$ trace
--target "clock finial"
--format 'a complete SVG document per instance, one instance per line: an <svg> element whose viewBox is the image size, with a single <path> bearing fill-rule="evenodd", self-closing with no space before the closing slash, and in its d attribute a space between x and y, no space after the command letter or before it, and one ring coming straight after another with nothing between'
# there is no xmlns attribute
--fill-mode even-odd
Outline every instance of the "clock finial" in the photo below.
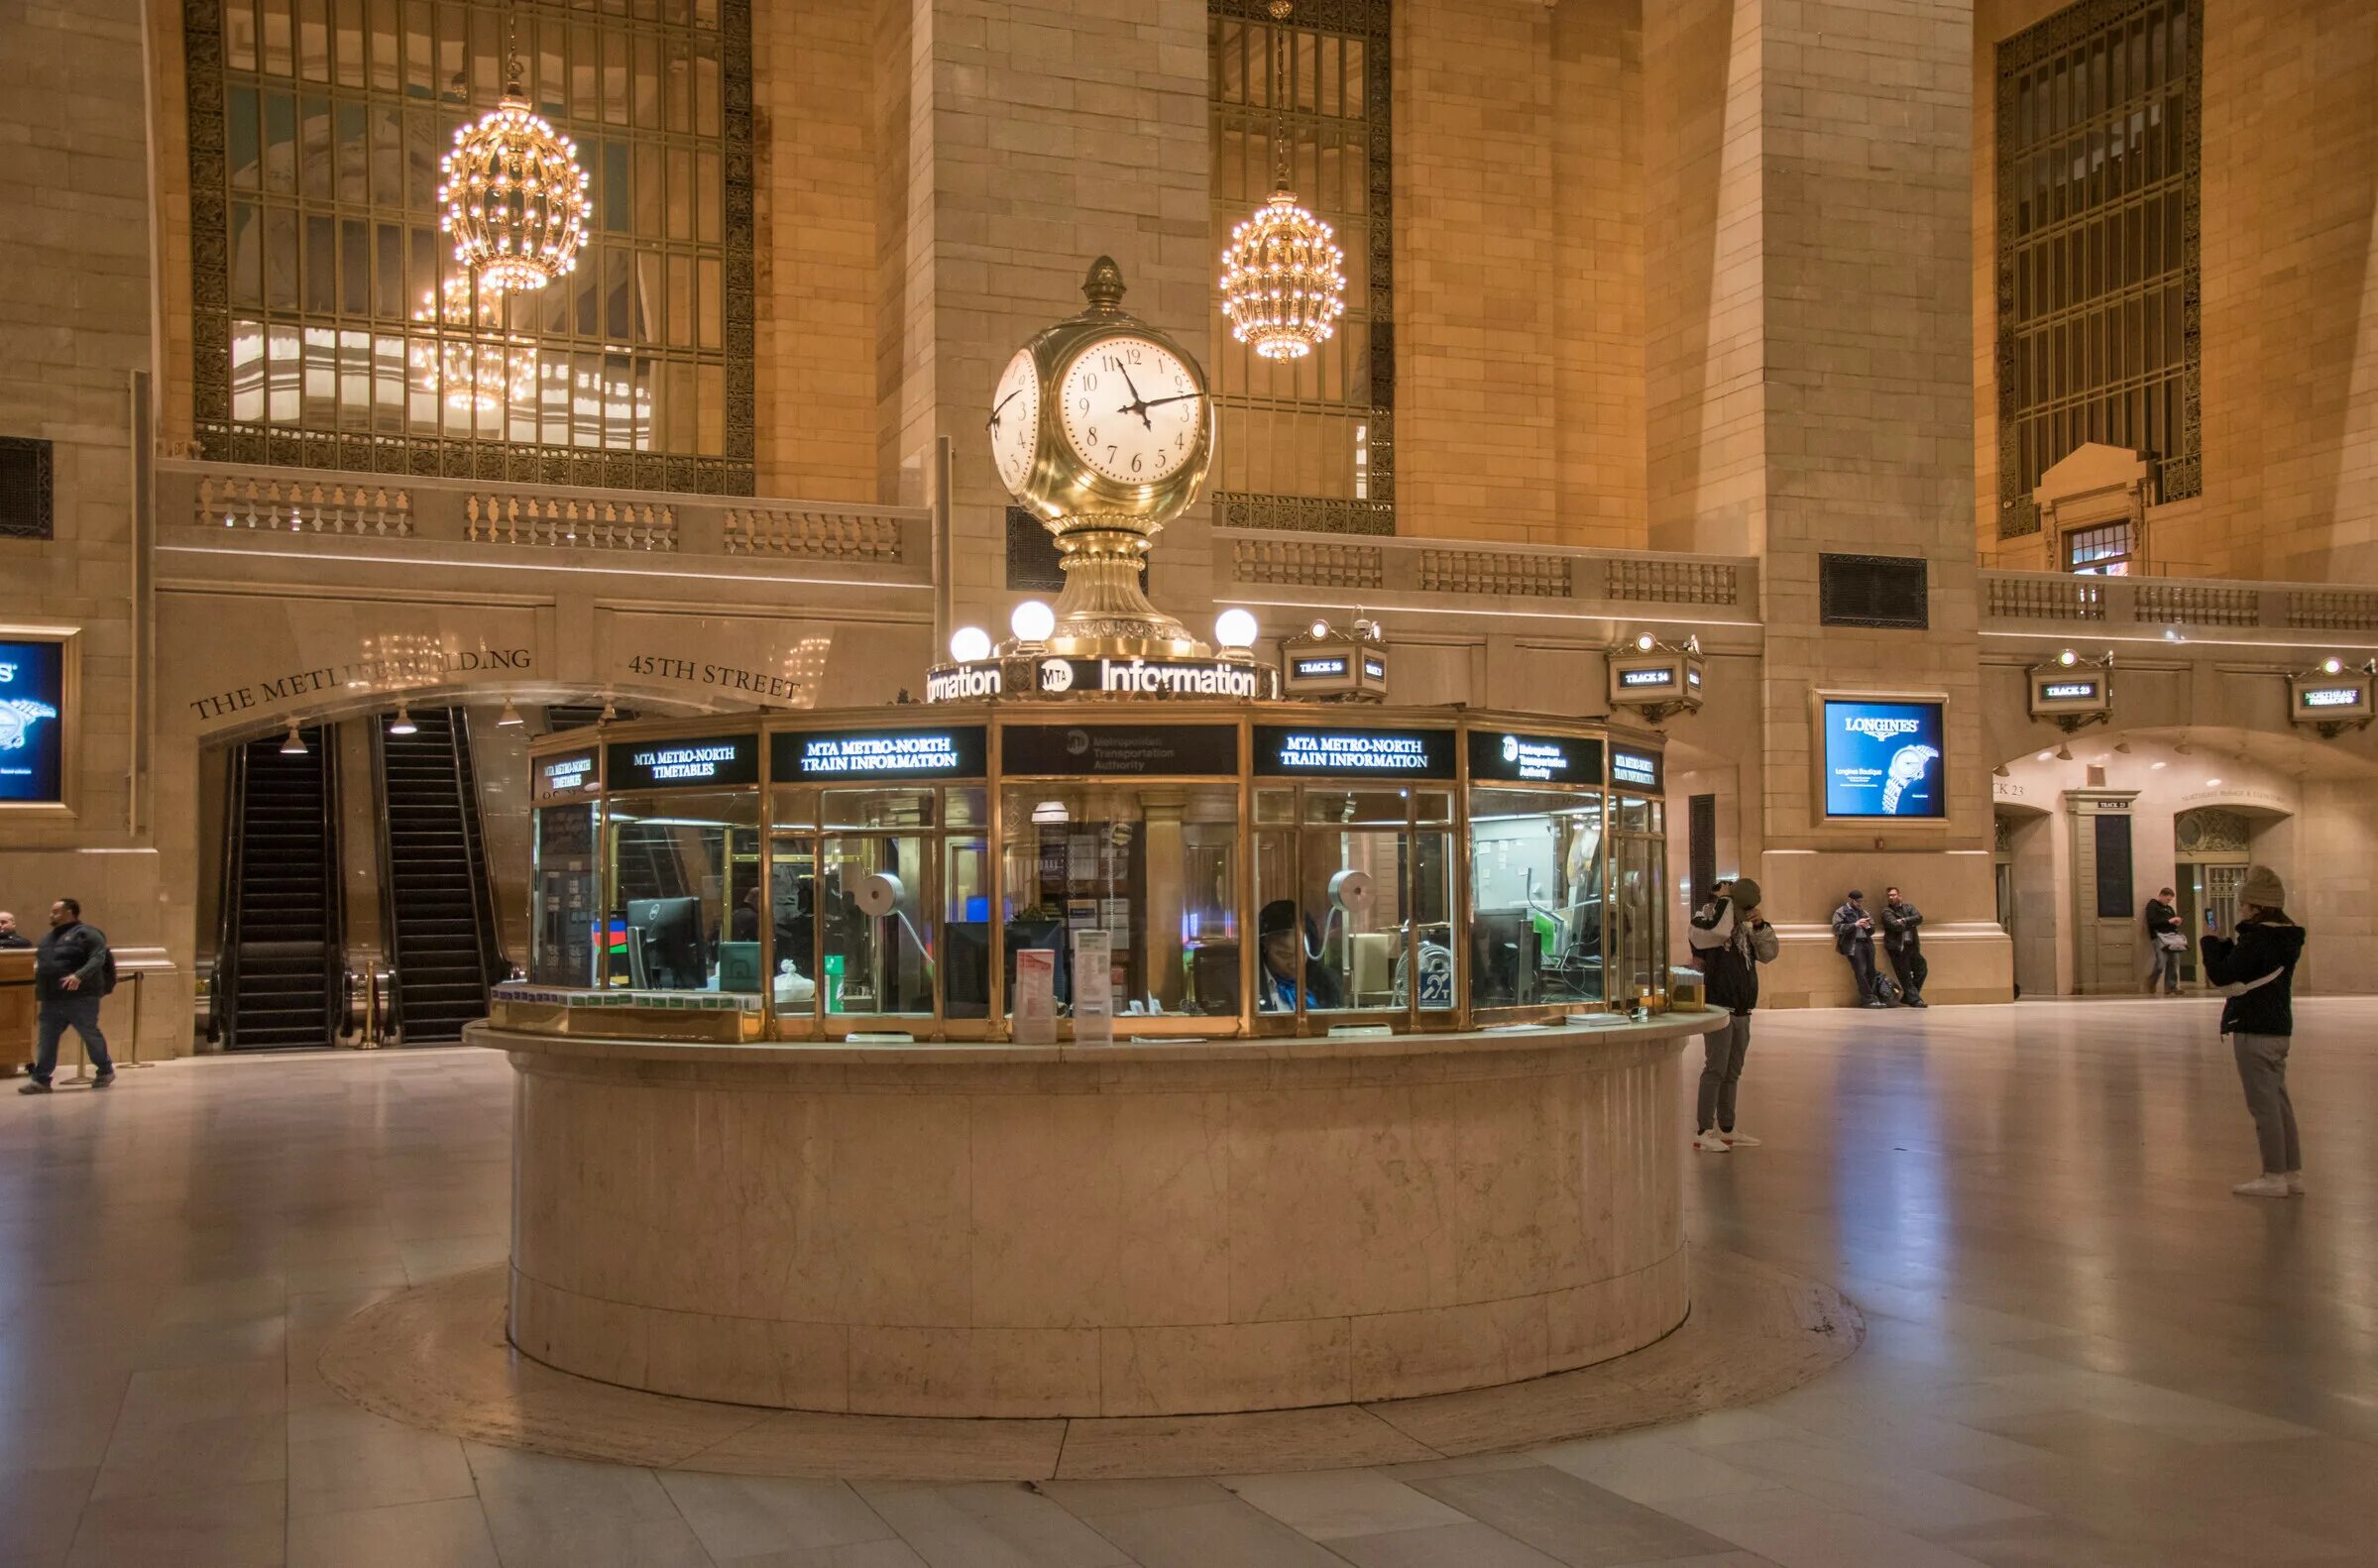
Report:
<svg viewBox="0 0 2378 1568"><path fill-rule="evenodd" d="M1094 310L1105 312L1119 312L1121 298L1127 290L1120 268L1110 256L1100 255L1090 266L1082 283L1082 292Z"/></svg>

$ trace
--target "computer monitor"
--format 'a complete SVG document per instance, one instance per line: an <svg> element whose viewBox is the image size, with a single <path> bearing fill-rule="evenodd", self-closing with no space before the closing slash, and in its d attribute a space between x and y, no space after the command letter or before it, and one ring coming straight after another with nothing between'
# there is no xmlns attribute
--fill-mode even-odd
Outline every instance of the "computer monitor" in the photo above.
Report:
<svg viewBox="0 0 2378 1568"><path fill-rule="evenodd" d="M708 979L700 900L694 896L627 900L625 923L639 933L644 984L653 989L690 990L706 989Z"/></svg>
<svg viewBox="0 0 2378 1568"><path fill-rule="evenodd" d="M761 945L756 941L730 941L719 944L719 988L722 992L742 993L757 993L761 988Z"/></svg>

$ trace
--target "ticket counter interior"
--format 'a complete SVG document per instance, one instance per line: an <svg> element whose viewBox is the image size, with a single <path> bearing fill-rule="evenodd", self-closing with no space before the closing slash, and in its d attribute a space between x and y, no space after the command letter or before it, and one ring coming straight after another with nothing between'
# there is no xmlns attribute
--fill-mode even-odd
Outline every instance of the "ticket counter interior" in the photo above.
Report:
<svg viewBox="0 0 2378 1568"><path fill-rule="evenodd" d="M1039 712L1017 703L977 713L807 715L758 729L649 722L552 737L536 749L535 930L528 981L506 996L580 1029L585 1006L701 1014L718 1039L1007 1039L1018 994L1018 952L1047 951L1060 1033L1073 1008L1075 932L1106 932L1114 1032L1156 1036L1308 1034L1336 1029L1448 1030L1664 1007L1668 989L1657 737L1597 725L1521 734L1484 716L1407 711L1267 713L1261 705L1200 714ZM1609 756L1622 747L1633 782L1614 785Z"/></svg>

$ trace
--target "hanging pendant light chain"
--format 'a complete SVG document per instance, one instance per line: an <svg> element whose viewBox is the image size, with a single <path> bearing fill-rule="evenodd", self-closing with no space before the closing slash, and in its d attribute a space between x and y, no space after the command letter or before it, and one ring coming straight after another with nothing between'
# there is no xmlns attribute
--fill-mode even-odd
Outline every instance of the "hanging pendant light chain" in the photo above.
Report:
<svg viewBox="0 0 2378 1568"><path fill-rule="evenodd" d="M1332 336L1344 311L1343 253L1335 243L1333 229L1299 204L1291 183L1292 162L1287 105L1290 62L1287 22L1292 0L1273 0L1268 9L1274 33L1274 76L1271 86L1276 178L1273 193L1252 217L1236 225L1222 259L1221 307L1235 337L1264 359L1302 359Z"/></svg>

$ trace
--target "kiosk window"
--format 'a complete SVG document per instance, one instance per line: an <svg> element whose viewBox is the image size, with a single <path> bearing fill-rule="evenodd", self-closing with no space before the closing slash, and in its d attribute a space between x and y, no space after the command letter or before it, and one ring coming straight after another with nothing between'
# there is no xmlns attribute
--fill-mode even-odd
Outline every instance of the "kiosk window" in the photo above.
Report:
<svg viewBox="0 0 2378 1568"><path fill-rule="evenodd" d="M1604 821L1600 795L1499 788L1473 790L1470 797L1471 918L1468 930L1470 1002L1475 1009L1600 1002L1605 996Z"/></svg>
<svg viewBox="0 0 2378 1568"><path fill-rule="evenodd" d="M1415 846L1409 824L1411 802L1409 789L1378 788L1363 790L1308 789L1304 792L1296 919L1303 953L1303 1005L1306 1012L1404 1009L1408 1004L1414 913L1410 896ZM1268 978L1278 939L1265 949ZM1278 925L1279 912L1267 924Z"/></svg>
<svg viewBox="0 0 2378 1568"><path fill-rule="evenodd" d="M529 979L541 985L588 986L595 983L596 941L602 925L598 918L598 885L594 806L589 803L545 806L536 811Z"/></svg>
<svg viewBox="0 0 2378 1568"><path fill-rule="evenodd" d="M1611 976L1613 999L1634 1000L1666 993L1668 942L1664 885L1666 861L1661 801L1623 796L1615 804L1612 895L1615 902L1615 967Z"/></svg>
<svg viewBox="0 0 2378 1568"><path fill-rule="evenodd" d="M1088 928L1109 932L1116 1017L1233 1014L1238 1008L1240 951L1236 789L1228 785L1066 781L1006 787L1002 798L1004 883L1003 944L1011 1009L1016 952L1044 948L1056 952L1056 999L1062 1012L1071 1005L1071 933Z"/></svg>
<svg viewBox="0 0 2378 1568"><path fill-rule="evenodd" d="M606 823L607 851L613 871L613 903L605 932L603 973L608 984L643 989L756 992L760 988L757 796L744 792L668 795L613 801Z"/></svg>
<svg viewBox="0 0 2378 1568"><path fill-rule="evenodd" d="M817 1010L816 978L819 972L816 859L817 844L813 835L778 832L772 837L770 858L770 931L773 973L770 979L773 1007L779 1016L811 1017Z"/></svg>

